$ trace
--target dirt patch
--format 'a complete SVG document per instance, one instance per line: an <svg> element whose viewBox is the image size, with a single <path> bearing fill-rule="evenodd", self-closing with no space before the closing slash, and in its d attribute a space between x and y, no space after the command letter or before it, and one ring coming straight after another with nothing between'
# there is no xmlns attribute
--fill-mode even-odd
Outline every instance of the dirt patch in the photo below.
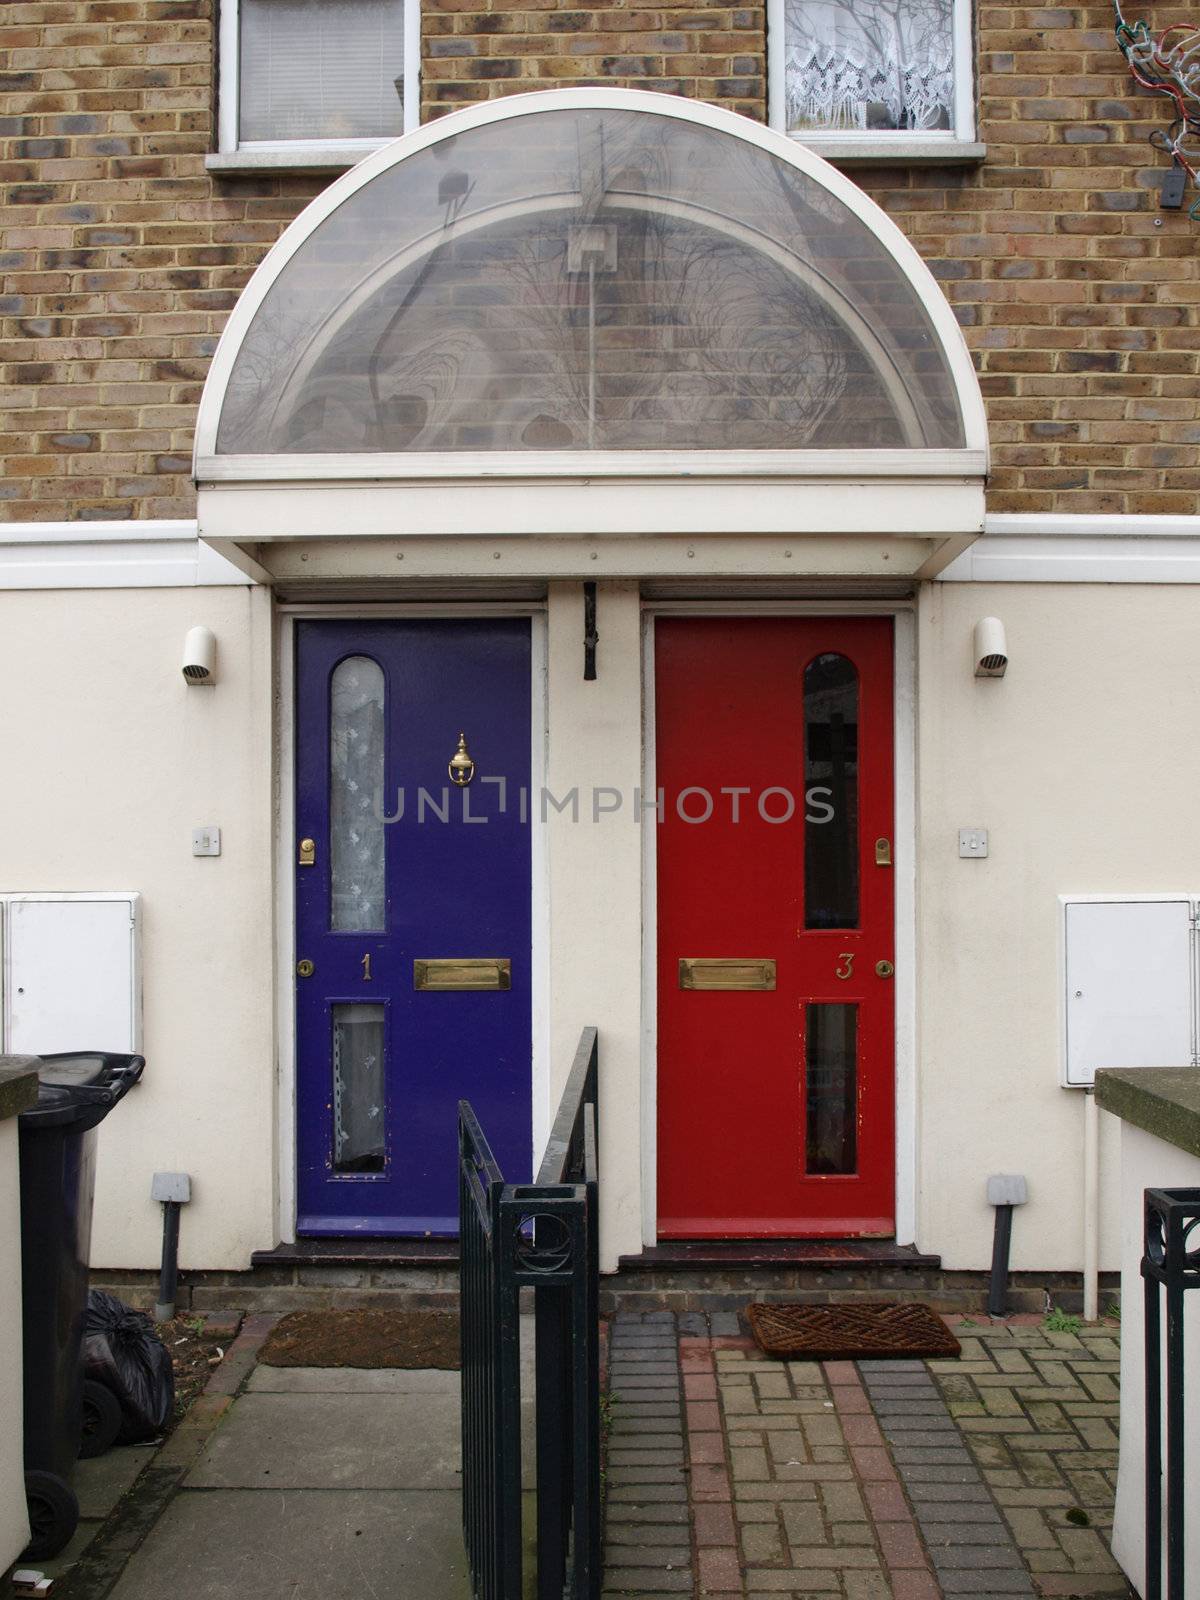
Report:
<svg viewBox="0 0 1200 1600"><path fill-rule="evenodd" d="M260 1363L282 1367L350 1367L368 1369L398 1368L411 1369L430 1368L459 1369L459 1322L456 1314L443 1311L338 1310L292 1313L280 1319L258 1354Z"/></svg>
<svg viewBox="0 0 1200 1600"><path fill-rule="evenodd" d="M235 1334L208 1332L201 1318L180 1316L155 1327L170 1355L174 1371L175 1400L171 1429L180 1422L194 1400L202 1391L215 1367L219 1365Z"/></svg>

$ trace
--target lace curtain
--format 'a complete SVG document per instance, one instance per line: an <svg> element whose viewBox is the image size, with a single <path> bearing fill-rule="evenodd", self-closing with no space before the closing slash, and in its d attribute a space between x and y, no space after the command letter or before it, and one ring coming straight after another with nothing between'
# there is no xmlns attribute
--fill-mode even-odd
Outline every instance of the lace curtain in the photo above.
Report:
<svg viewBox="0 0 1200 1600"><path fill-rule="evenodd" d="M953 127L954 79L953 0L853 0L852 6L839 0L789 0L786 9L785 63L787 127L791 130L814 128L844 131L896 130L913 131L945 130Z"/></svg>

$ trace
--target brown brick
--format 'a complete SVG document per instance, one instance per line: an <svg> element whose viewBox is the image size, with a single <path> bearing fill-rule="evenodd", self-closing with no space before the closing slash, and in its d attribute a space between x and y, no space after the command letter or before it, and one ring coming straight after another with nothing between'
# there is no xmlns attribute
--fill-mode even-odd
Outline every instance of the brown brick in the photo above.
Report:
<svg viewBox="0 0 1200 1600"><path fill-rule="evenodd" d="M5 515L84 517L187 514L190 429L200 386L225 315L267 248L325 180L287 175L210 179L201 160L212 130L213 1L59 0L20 11L0 32L0 178L5 203L0 316L7 317ZM856 168L851 176L900 223L933 268L976 352L997 448L993 509L1177 510L1194 492L1200 458L1195 331L1200 295L1194 227L1184 214L1158 214L1157 193L1164 167L1145 139L1162 120L1159 105L1131 87L1100 7L983 7L979 14L981 133L992 153L982 168ZM482 8L479 0L431 0L423 10L424 115L549 83L599 82L698 95L764 121L765 20L762 5L587 9L541 0L510 10ZM1147 19L1157 29L1175 19L1154 5Z"/></svg>

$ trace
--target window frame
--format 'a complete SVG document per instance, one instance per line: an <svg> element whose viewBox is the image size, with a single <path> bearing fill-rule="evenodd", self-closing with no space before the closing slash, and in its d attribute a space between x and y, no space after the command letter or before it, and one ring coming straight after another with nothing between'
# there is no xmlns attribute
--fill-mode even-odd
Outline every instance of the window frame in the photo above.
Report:
<svg viewBox="0 0 1200 1600"><path fill-rule="evenodd" d="M955 81L954 126L947 130L789 130L786 125L786 0L767 0L768 123L771 128L829 158L876 160L952 159L979 160L984 155L984 147L976 143L976 94L972 0L953 0L952 25Z"/></svg>
<svg viewBox="0 0 1200 1600"><path fill-rule="evenodd" d="M242 166L260 169L276 166L295 166L344 168L392 141L397 135L365 139L323 139L252 141L240 140L240 0L219 0L217 103L217 159L209 158L209 167ZM403 133L407 133L420 125L420 0L398 0L404 6L404 102Z"/></svg>

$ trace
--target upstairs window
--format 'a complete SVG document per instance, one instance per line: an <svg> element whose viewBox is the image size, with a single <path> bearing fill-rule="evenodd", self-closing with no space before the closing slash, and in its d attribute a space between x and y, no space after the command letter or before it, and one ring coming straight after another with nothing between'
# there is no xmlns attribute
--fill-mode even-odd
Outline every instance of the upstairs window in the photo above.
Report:
<svg viewBox="0 0 1200 1600"><path fill-rule="evenodd" d="M271 155L292 156L301 162L319 152L341 153L343 165L381 143L398 136L417 123L419 25L416 0L223 0L221 16L220 143L222 154L244 152L253 164L268 164Z"/></svg>
<svg viewBox="0 0 1200 1600"><path fill-rule="evenodd" d="M840 154L859 144L884 153L887 146L942 145L972 141L974 130L970 0L770 0L771 38L771 118L773 125L815 148L836 145Z"/></svg>

